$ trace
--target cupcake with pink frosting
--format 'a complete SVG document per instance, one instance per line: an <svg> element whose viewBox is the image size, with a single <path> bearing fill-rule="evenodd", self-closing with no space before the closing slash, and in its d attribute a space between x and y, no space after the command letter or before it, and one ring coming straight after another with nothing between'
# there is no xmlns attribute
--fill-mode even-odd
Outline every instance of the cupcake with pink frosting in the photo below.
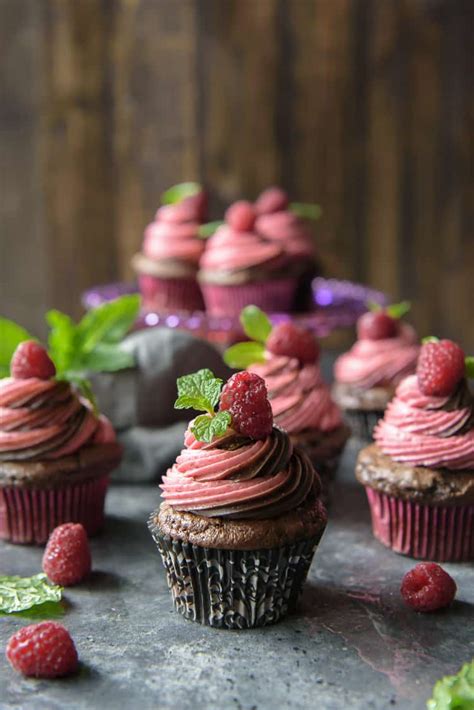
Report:
<svg viewBox="0 0 474 710"><path fill-rule="evenodd" d="M409 308L409 304L404 302L383 308L377 306L360 317L357 324L358 339L349 351L337 358L334 367L334 376L333 397L344 412L347 420L354 434L365 439L371 439L375 425L382 416L398 385L403 378L415 371L419 348L418 339L414 330L410 325L400 320Z"/></svg>
<svg viewBox="0 0 474 710"><path fill-rule="evenodd" d="M273 327L266 315L254 306L249 306L241 312L241 322L246 333L258 339L245 343L238 343L227 350L223 358L229 366L237 368L245 367L265 380L276 426L287 432L293 444L304 450L311 460L322 480L325 493L338 465L339 459L350 433L349 427L344 423L340 409L333 400L329 388L323 379L319 365L319 346L313 334L286 321ZM248 366L248 356L254 360Z"/></svg>
<svg viewBox="0 0 474 710"><path fill-rule="evenodd" d="M165 192L163 199L165 204L158 209L154 220L145 230L141 252L135 255L132 262L134 268L138 274L139 287L142 295L144 307L149 310L165 311L182 310L202 310L203 306L202 294L196 278L199 262L204 250L204 242L199 233L200 225L205 221L207 212L207 195L197 183L185 183L176 186Z"/></svg>
<svg viewBox="0 0 474 710"><path fill-rule="evenodd" d="M309 459L293 445L286 433L273 426L273 419L264 381L254 373L240 372L231 377L221 392L222 381L215 378L209 370L204 370L178 380L178 408L191 408L206 412L193 419L186 433L184 449L162 480L162 505L150 516L149 527L161 554L176 610L191 620L219 628L240 629L266 625L279 621L296 602L327 521L326 512L320 497L321 484Z"/></svg>
<svg viewBox="0 0 474 710"><path fill-rule="evenodd" d="M0 380L0 538L16 543L45 543L55 526L68 522L82 523L89 535L95 534L102 527L104 516L104 503L110 473L120 462L121 450L110 422L105 417L96 415L88 401L79 398L68 382L54 379L55 367L44 348L33 341L26 341L17 348L12 360L12 376Z"/></svg>
<svg viewBox="0 0 474 710"><path fill-rule="evenodd" d="M466 358L461 348L451 341L431 339L422 346L416 374L407 377L399 384L394 397L374 432L375 443L361 450L356 467L357 478L365 486L371 510L374 535L384 544L399 553L422 559L441 561L464 561L474 559L474 400L466 380L466 372L474 377L474 358Z"/></svg>
<svg viewBox="0 0 474 710"><path fill-rule="evenodd" d="M210 314L218 316L236 316L244 306L254 303L269 311L287 311L291 308L298 280L290 267L290 259L283 245L277 241L267 239L257 233L255 229L256 212L252 204L242 200L231 205L225 214L225 221L208 240L205 251L200 260L199 280L203 293L207 310Z"/></svg>
<svg viewBox="0 0 474 710"><path fill-rule="evenodd" d="M293 305L293 310L307 310L312 304L312 296L311 283L319 271L316 256L315 238L309 222L319 218L321 211L318 205L303 203L290 203L287 193L279 187L270 187L263 191L253 205L258 216L255 222L255 231L265 238L281 245L284 249L289 261L289 267L297 279L298 285Z"/></svg>

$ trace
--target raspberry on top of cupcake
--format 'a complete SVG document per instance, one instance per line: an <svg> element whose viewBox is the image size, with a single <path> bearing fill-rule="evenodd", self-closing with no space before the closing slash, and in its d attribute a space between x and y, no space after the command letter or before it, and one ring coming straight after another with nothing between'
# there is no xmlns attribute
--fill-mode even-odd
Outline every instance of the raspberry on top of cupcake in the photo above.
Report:
<svg viewBox="0 0 474 710"><path fill-rule="evenodd" d="M360 451L356 471L357 478L366 488L372 512L374 533L383 542L397 551L417 557L441 561L473 559L474 555L474 400L466 380L467 376L474 377L474 358L466 358L462 349L452 341L427 338L421 347L416 374L408 376L398 386L394 397L374 432L375 443Z"/></svg>

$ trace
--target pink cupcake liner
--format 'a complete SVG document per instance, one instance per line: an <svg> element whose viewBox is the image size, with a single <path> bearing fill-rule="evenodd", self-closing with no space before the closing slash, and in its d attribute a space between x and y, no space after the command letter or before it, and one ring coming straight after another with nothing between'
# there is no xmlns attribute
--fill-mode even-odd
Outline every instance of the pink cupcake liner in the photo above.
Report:
<svg viewBox="0 0 474 710"><path fill-rule="evenodd" d="M240 285L233 285L201 284L207 311L214 316L237 316L246 305L253 304L265 311L276 312L286 312L291 310L294 295L297 283L296 279L291 278L272 281L251 283Z"/></svg>
<svg viewBox="0 0 474 710"><path fill-rule="evenodd" d="M442 562L459 562L474 559L474 505L433 506L386 495L366 486L366 491L371 511L373 534L382 543L396 552L418 559Z"/></svg>
<svg viewBox="0 0 474 710"><path fill-rule="evenodd" d="M44 544L53 530L58 525L69 522L81 523L85 528L89 536L96 534L104 523L104 505L109 479L108 475L96 479L57 488L30 488L13 486L0 488L0 538L14 543L31 544Z"/></svg>
<svg viewBox="0 0 474 710"><path fill-rule="evenodd" d="M158 311L181 310L187 310L192 311L203 310L204 304L202 294L199 285L195 279L186 279L172 278L166 279L144 274L138 276L139 288L143 298L143 304L145 309Z"/></svg>

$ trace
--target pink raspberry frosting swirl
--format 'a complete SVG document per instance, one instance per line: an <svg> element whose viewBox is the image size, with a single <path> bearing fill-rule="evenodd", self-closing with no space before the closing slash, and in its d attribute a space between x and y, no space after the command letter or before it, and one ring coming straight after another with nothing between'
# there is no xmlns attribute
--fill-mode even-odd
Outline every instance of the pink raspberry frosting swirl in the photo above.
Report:
<svg viewBox="0 0 474 710"><path fill-rule="evenodd" d="M338 407L332 400L329 389L323 380L319 367L315 364L300 364L296 359L283 356L277 356L267 353L265 363L252 365L249 370L261 376L266 382L275 422L281 428L290 434L294 434L309 430L318 430L322 432L329 432L342 425L342 417Z"/></svg>
<svg viewBox="0 0 474 710"><path fill-rule="evenodd" d="M256 441L239 436L231 429L223 436L208 444L197 441L189 429L185 435L185 446L175 463L167 472L161 485L163 498L176 510L191 512L207 517L222 517L230 519L251 519L270 518L294 509L303 504L311 494L318 496L320 489L319 480L307 457L294 449L286 433L274 427L271 434L263 440Z"/></svg>
<svg viewBox="0 0 474 710"><path fill-rule="evenodd" d="M340 356L336 361L334 367L335 380L340 383L352 385L364 390L379 386L396 385L405 377L415 371L419 350L416 333L410 325L401 323L399 335L395 337L377 340L359 339L348 352Z"/></svg>
<svg viewBox="0 0 474 710"><path fill-rule="evenodd" d="M281 244L290 257L309 257L313 259L315 255L314 243L312 234L305 221L290 211L285 210L261 215L257 218L255 226L256 231L268 240Z"/></svg>
<svg viewBox="0 0 474 710"><path fill-rule="evenodd" d="M156 213L155 220L145 229L143 247L143 254L151 259L158 260L181 260L197 266L204 249L204 241L198 237L199 220L200 218L198 205L194 202L185 199L177 203L160 207Z"/></svg>
<svg viewBox="0 0 474 710"><path fill-rule="evenodd" d="M453 470L474 469L474 402L465 382L460 385L454 394L449 397L426 396L419 390L417 375L412 375L403 380L398 386L395 397L388 406L384 418L378 423L373 436L383 452L397 461L411 463L416 466L441 467Z"/></svg>
<svg viewBox="0 0 474 710"><path fill-rule="evenodd" d="M115 441L115 435L112 427L105 417L97 417L85 402L78 398L67 382L34 378L24 379L6 378L0 381L0 461L34 461L55 459L75 453L84 446Z"/></svg>
<svg viewBox="0 0 474 710"><path fill-rule="evenodd" d="M200 264L201 269L231 272L241 271L254 267L263 266L275 268L280 268L284 262L284 251L281 245L263 239L254 232L244 232L235 230L225 223L218 228L212 237L208 239L206 249L201 259Z"/></svg>

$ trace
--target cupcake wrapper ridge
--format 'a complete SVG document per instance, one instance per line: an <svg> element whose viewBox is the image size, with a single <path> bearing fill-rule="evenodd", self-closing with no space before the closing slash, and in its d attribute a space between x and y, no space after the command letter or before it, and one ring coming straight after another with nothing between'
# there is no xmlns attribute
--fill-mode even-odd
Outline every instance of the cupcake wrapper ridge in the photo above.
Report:
<svg viewBox="0 0 474 710"><path fill-rule="evenodd" d="M47 488L43 489L11 486L7 487L0 487L0 538L13 543L30 544L44 544L55 527L68 522L81 523L85 528L89 536L96 534L104 524L104 505L109 479L108 475L95 479L58 488Z"/></svg>
<svg viewBox="0 0 474 710"><path fill-rule="evenodd" d="M371 511L373 534L379 541L396 552L418 559L442 562L460 562L474 559L474 505L442 506L428 505L391 496L366 487L366 491Z"/></svg>
<svg viewBox="0 0 474 710"><path fill-rule="evenodd" d="M243 551L204 548L163 535L151 521L149 526L162 558L175 609L187 619L220 629L247 629L275 623L295 607L319 540L320 536L278 548Z"/></svg>
<svg viewBox="0 0 474 710"><path fill-rule="evenodd" d="M238 316L243 308L251 303L265 311L274 312L285 312L291 310L294 295L297 283L294 278L266 281L237 285L228 286L213 284L201 284L207 311L213 316Z"/></svg>
<svg viewBox="0 0 474 710"><path fill-rule="evenodd" d="M204 306L202 294L198 283L195 279L173 278L166 279L153 276L146 274L142 274L138 276L139 288L143 298L144 309L160 311L183 310L193 311L202 310Z"/></svg>

